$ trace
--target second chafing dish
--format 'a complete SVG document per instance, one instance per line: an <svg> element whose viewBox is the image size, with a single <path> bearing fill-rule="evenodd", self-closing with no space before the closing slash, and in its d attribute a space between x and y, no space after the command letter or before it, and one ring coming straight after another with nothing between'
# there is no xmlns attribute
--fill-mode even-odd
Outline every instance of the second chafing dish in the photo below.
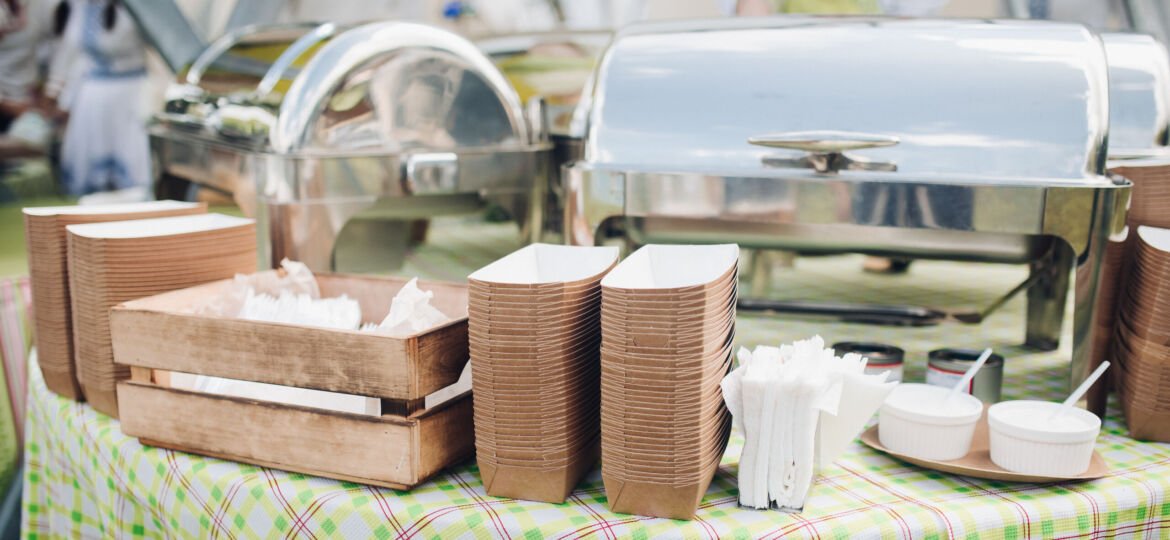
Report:
<svg viewBox="0 0 1170 540"><path fill-rule="evenodd" d="M529 238L538 235L544 205L528 203L544 198L550 150L541 100L524 105L498 69L472 43L450 32L414 23L376 22L346 28L327 24L301 30L296 40L273 41L267 49L238 52L247 32L208 57L243 56L244 60L213 60L210 65L225 65L223 78L240 84L214 99L204 99L209 91L187 88L195 103L215 102L196 123L176 129L163 114L152 129L152 150L160 174L229 193L247 214L257 218L265 264L286 257L306 262L315 270L375 271L392 268L411 233L410 222L444 214L474 211L490 200L511 209ZM258 76L260 62L268 69Z"/></svg>
<svg viewBox="0 0 1170 540"><path fill-rule="evenodd" d="M572 243L593 244L616 225L637 242L735 242L750 247L1025 263L1033 270L1028 291L1028 344L1054 348L1060 336L1070 269L1087 278L1075 295L1073 381L1083 378L1102 245L1121 226L1130 183L1104 176L1108 119L1108 81L1104 51L1095 34L1080 25L1021 21L937 20L830 17L775 17L634 25L618 33L596 70L587 117L585 159L566 169L566 228Z"/></svg>

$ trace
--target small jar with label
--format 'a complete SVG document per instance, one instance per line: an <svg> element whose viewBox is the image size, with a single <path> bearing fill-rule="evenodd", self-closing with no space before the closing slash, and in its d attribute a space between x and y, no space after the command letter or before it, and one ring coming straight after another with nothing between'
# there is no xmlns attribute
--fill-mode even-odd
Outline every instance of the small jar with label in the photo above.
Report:
<svg viewBox="0 0 1170 540"><path fill-rule="evenodd" d="M888 381L901 382L903 377L903 367L904 353L903 349L890 345L868 342L839 342L832 346L836 355L841 356L847 353L857 353L868 359L864 373L872 375L884 372L889 372Z"/></svg>
<svg viewBox="0 0 1170 540"><path fill-rule="evenodd" d="M952 388L981 355L983 351L978 349L960 348L944 348L929 352L927 372L925 380L927 384ZM1004 359L1001 355L993 353L965 390L982 401L990 404L1000 401L1003 375Z"/></svg>

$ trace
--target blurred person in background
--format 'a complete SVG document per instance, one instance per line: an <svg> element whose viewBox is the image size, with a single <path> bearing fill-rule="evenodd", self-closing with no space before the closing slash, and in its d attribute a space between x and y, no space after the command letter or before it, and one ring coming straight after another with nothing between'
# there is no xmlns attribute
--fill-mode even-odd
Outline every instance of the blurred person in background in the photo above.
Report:
<svg viewBox="0 0 1170 540"><path fill-rule="evenodd" d="M0 132L7 131L10 123L22 114L38 106L40 72L38 58L38 48L50 37L51 9L49 0L0 0Z"/></svg>
<svg viewBox="0 0 1170 540"><path fill-rule="evenodd" d="M103 191L147 187L150 179L149 151L143 104L146 75L145 46L135 22L118 0L68 0L59 5L57 19L65 21L61 44L51 67L46 92L69 117L61 150L61 175L63 187L71 196Z"/></svg>

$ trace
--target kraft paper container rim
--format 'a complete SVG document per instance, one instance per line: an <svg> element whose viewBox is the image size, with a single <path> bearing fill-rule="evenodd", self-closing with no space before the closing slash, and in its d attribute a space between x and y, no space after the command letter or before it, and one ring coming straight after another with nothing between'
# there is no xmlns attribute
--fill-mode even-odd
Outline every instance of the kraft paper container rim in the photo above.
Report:
<svg viewBox="0 0 1170 540"><path fill-rule="evenodd" d="M602 296L599 290L597 292L577 297L559 297L555 300L527 299L514 301L497 299L485 299L469 294L469 307L473 307L480 313L487 315L517 316L526 314L533 311L543 313L575 312L587 309L600 309Z"/></svg>
<svg viewBox="0 0 1170 540"><path fill-rule="evenodd" d="M611 361L620 362L642 359L652 359L656 357L675 358L714 354L727 348L727 341L723 333L715 333L712 338L681 339L670 336L645 334L620 342L615 343L615 339L609 336L603 336L603 341L599 349L612 357Z"/></svg>
<svg viewBox="0 0 1170 540"><path fill-rule="evenodd" d="M669 301L652 303L648 302L634 303L628 305L619 305L605 297L600 304L599 311L602 317L618 320L652 320L667 317L708 318L735 311L737 299L734 287L731 294L719 299L701 303L692 303Z"/></svg>
<svg viewBox="0 0 1170 540"><path fill-rule="evenodd" d="M563 325L550 325L546 326L536 325L528 326L529 334L523 334L523 328L511 326L484 325L476 324L472 329L469 324L469 332L474 332L477 338L489 342L498 338L505 341L515 341L527 338L527 341L552 343L558 341L566 341L578 336L600 336L600 321L584 319L575 319L572 323Z"/></svg>
<svg viewBox="0 0 1170 540"><path fill-rule="evenodd" d="M482 396L484 408L493 407L497 411L501 407L507 407L513 403L513 407L530 406L539 406L545 410L558 406L562 400L574 401L584 399L579 388L587 383L596 390L595 382L597 374L590 371L584 371L578 374L571 375L542 386L531 381L510 380L498 378L478 386L482 393L492 392L493 396ZM536 403L531 403L525 400L526 395L533 400L540 400Z"/></svg>
<svg viewBox="0 0 1170 540"><path fill-rule="evenodd" d="M670 384L687 382L700 383L708 382L715 377L723 378L729 370L732 364L730 354L728 359L718 363L713 362L683 369L678 369L667 366L656 367L636 366L627 366L611 364L605 364L601 365L603 381L628 381L632 384L641 384L651 382L661 384ZM696 379L697 375L706 378Z"/></svg>
<svg viewBox="0 0 1170 540"><path fill-rule="evenodd" d="M715 282L728 277L735 272L738 261L739 247L735 244L699 245L675 245L649 244L637 250L621 262L601 280L602 287L619 293L626 292L633 293L658 291L672 293L700 290Z"/></svg>
<svg viewBox="0 0 1170 540"><path fill-rule="evenodd" d="M688 423L680 422L676 425L665 423L658 425L602 420L601 430L604 434L605 444L612 445L615 451L645 455L653 454L680 459L701 455L713 448L711 440L726 436L730 428L726 425L729 421L720 416L714 419ZM677 430L678 435L670 435L671 430Z"/></svg>
<svg viewBox="0 0 1170 540"><path fill-rule="evenodd" d="M562 429L554 433L542 434L534 434L514 431L514 427L506 426L476 429L476 445L478 449L489 451L495 456L516 459L554 459L568 457L581 448L597 442L599 431L595 425L592 429L576 428Z"/></svg>
<svg viewBox="0 0 1170 540"><path fill-rule="evenodd" d="M469 312L469 320L474 319L473 327L479 332L484 333L498 332L502 330L514 330L524 326L536 332L552 333L571 331L582 331L587 330L594 331L600 328L601 321L593 310L587 310L576 313L567 314L553 318L530 317L484 318L473 312Z"/></svg>
<svg viewBox="0 0 1170 540"><path fill-rule="evenodd" d="M633 307L664 308L674 304L690 307L713 306L722 305L722 301L735 295L737 283L737 274L733 273L724 279L699 288L688 291L658 290L638 294L628 293L621 290L608 287L601 287L604 302L616 309L627 309Z"/></svg>
<svg viewBox="0 0 1170 540"><path fill-rule="evenodd" d="M606 341L615 344L643 341L652 342L680 342L692 343L700 341L711 341L718 340L723 335L732 331L735 322L733 316L729 316L724 319L698 323L680 323L676 326L671 326L666 323L657 323L652 326L645 324L640 324L636 328L603 319L598 322Z"/></svg>
<svg viewBox="0 0 1170 540"><path fill-rule="evenodd" d="M479 344L469 346L471 357L479 361L483 367L512 365L519 366L530 365L534 367L544 364L558 365L570 361L580 361L598 356L598 340L589 336L583 336L581 340L566 342L560 345L539 346L496 342L492 347Z"/></svg>
<svg viewBox="0 0 1170 540"><path fill-rule="evenodd" d="M534 432L546 435L562 435L568 432L578 430L596 429L600 413L598 405L595 400L592 404L584 404L573 401L568 401L556 407L556 414L534 419L529 411L512 411L495 407L486 407L475 417L484 420L483 426L498 429L517 429L516 434L529 435ZM538 430L553 429L557 430L550 433Z"/></svg>
<svg viewBox="0 0 1170 540"><path fill-rule="evenodd" d="M187 235L244 227L254 227L255 220L214 213L181 216L70 225L65 227L68 232L82 238L101 240L126 240L132 242L144 239L165 237L182 239Z"/></svg>
<svg viewBox="0 0 1170 540"><path fill-rule="evenodd" d="M708 393L719 394L719 381L727 375L721 370L711 370L710 372L694 374L695 378L702 378L694 382L681 379L659 380L649 377L635 379L625 376L602 372L600 386L603 392L609 390L615 393L609 398L614 401L610 404L656 403L663 404L692 402L697 399L706 398ZM682 395L674 395L682 392L687 392ZM696 392L697 396L689 395Z"/></svg>
<svg viewBox="0 0 1170 540"><path fill-rule="evenodd" d="M468 280L474 284L479 282L486 286L493 285L497 287L523 289L542 284L565 286L591 281L606 273L618 262L619 250L615 247L587 247L555 245L536 243L524 247L505 256L470 274Z"/></svg>
<svg viewBox="0 0 1170 540"><path fill-rule="evenodd" d="M737 276L733 273L726 281L722 281L703 287L682 291L658 289L638 294L633 294L610 288L602 287L603 302L607 302L615 309L643 306L653 308L664 308L674 304L680 304L688 307L720 305L723 300L734 296L737 286Z"/></svg>
<svg viewBox="0 0 1170 540"><path fill-rule="evenodd" d="M594 284L576 291L558 291L554 293L532 294L521 294L494 292L488 292L478 289L469 289L469 301L483 307L489 307L497 305L506 307L537 306L548 309L566 306L571 306L592 301L599 302L602 295L600 287Z"/></svg>
<svg viewBox="0 0 1170 540"><path fill-rule="evenodd" d="M596 277L572 283L553 283L515 287L506 287L474 280L469 280L468 286L469 292L484 300L501 301L554 301L591 295L600 292L600 275Z"/></svg>
<svg viewBox="0 0 1170 540"><path fill-rule="evenodd" d="M730 351L734 341L734 332L732 331L724 338L704 341L699 345L668 346L656 347L651 346L637 347L609 343L605 341L604 334L599 350L602 355L606 357L605 361L627 365L636 365L657 366L659 362L676 362L685 365L701 362L711 361L720 356L723 351ZM647 352L643 349L655 349Z"/></svg>
<svg viewBox="0 0 1170 540"><path fill-rule="evenodd" d="M708 386L714 381L716 385L729 373L731 362L722 364L687 370L677 374L668 368L657 369L653 371L638 368L622 370L615 369L609 366L601 367L601 382L609 385L615 389L619 387L642 388L649 390L659 387L676 387L683 384L690 385Z"/></svg>
<svg viewBox="0 0 1170 540"><path fill-rule="evenodd" d="M619 314L615 314L604 309L600 310L600 320L614 328L621 328L625 327L635 331L645 326L652 327L665 327L673 324L686 326L690 328L698 326L725 323L727 319L735 317L735 311L734 304L730 304L726 307L714 310L702 310L694 311L681 309L673 312L666 310L658 312L641 311Z"/></svg>
<svg viewBox="0 0 1170 540"><path fill-rule="evenodd" d="M723 403L709 399L698 399L690 402L684 401L669 404L653 403L645 405L624 403L620 404L603 403L601 407L601 421L603 425L609 425L618 430L639 429L655 429L697 429L720 422L725 415ZM672 405L674 410L664 412L664 405Z"/></svg>
<svg viewBox="0 0 1170 540"><path fill-rule="evenodd" d="M598 437L599 427L595 418L582 416L579 421L570 423L535 425L528 427L522 427L511 424L485 424L477 427L477 437L483 440L476 442L496 450L561 450L585 443L589 438ZM477 417L477 421L486 420Z"/></svg>
<svg viewBox="0 0 1170 540"><path fill-rule="evenodd" d="M22 208L22 215L38 218L78 216L97 216L113 214L132 214L139 213L188 210L206 208L207 204L202 202L189 202L170 200L159 200L146 202L120 203L101 205L71 205L36 207L28 207Z"/></svg>
<svg viewBox="0 0 1170 540"><path fill-rule="evenodd" d="M600 374L600 368L595 361L586 358L581 360L573 359L569 361L559 362L550 361L528 366L517 364L502 366L493 366L473 365L473 377L480 377L485 384L499 379L507 382L517 380L533 381L533 384L547 384L560 381L562 377L574 376L578 374L584 374L593 375L595 370Z"/></svg>
<svg viewBox="0 0 1170 540"><path fill-rule="evenodd" d="M496 422L484 415L475 416L474 420L483 425L477 426L477 437L481 438L483 443L498 447L504 446L509 447L519 444L546 444L550 447L560 448L572 441L577 441L584 434L598 432L599 427L597 415L586 413L574 414L564 422L531 422L524 419L504 415Z"/></svg>
<svg viewBox="0 0 1170 540"><path fill-rule="evenodd" d="M526 370L521 366L510 366L498 369L489 367L473 366L473 378L479 376L485 384L497 382L512 382L520 380L531 381L533 385L542 384L550 386L554 383L559 383L563 378L587 375L600 375L600 367L594 367L595 362L586 360L560 363L554 363L550 362L544 365L528 366Z"/></svg>

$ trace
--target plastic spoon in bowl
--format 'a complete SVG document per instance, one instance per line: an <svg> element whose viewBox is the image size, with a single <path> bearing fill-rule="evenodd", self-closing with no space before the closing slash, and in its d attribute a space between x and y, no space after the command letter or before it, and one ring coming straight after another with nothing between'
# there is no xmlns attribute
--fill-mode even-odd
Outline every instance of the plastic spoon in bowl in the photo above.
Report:
<svg viewBox="0 0 1170 540"><path fill-rule="evenodd" d="M948 405L960 391L968 386L973 378L991 356L992 352L992 348L986 348L972 366L966 372L960 380L955 385L947 395L943 403Z"/></svg>
<svg viewBox="0 0 1170 540"><path fill-rule="evenodd" d="M1090 388L1103 374L1110 365L1110 362L1106 361L1101 364L1087 377L1085 381L1071 393L1062 404L1062 406L1049 417L1048 422L1054 422L1071 410L1073 406Z"/></svg>

